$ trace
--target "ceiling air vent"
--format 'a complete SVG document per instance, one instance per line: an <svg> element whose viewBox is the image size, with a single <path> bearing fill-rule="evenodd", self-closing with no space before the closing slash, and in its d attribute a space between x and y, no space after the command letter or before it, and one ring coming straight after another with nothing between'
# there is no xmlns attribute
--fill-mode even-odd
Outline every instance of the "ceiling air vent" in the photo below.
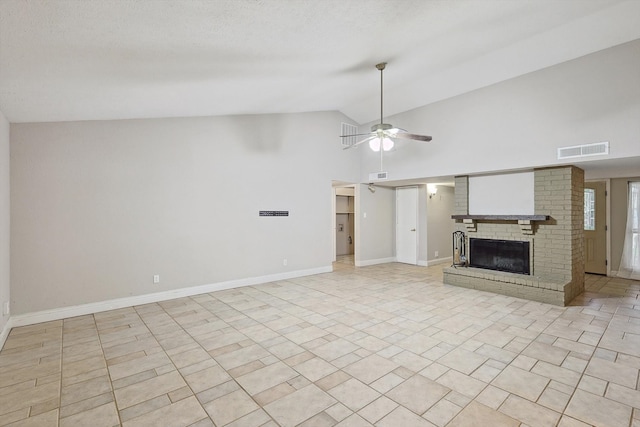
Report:
<svg viewBox="0 0 640 427"><path fill-rule="evenodd" d="M379 180L384 180L388 179L388 172L376 172L374 173L370 173L369 175L369 179L370 181Z"/></svg>
<svg viewBox="0 0 640 427"><path fill-rule="evenodd" d="M342 122L341 127L341 135L354 135L358 133L358 128L357 126ZM352 136L350 137L345 137L341 138L341 143L344 149L353 146L357 141L357 136Z"/></svg>
<svg viewBox="0 0 640 427"><path fill-rule="evenodd" d="M560 159L575 158L592 156L597 155L609 155L609 141L604 141L606 142L601 142L589 144L585 144L576 146L564 147L557 149L557 158Z"/></svg>

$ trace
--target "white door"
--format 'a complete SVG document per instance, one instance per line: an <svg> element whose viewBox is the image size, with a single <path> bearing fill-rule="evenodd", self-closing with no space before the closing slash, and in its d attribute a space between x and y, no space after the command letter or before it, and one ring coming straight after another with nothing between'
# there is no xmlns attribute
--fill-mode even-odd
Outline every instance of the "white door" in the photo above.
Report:
<svg viewBox="0 0 640 427"><path fill-rule="evenodd" d="M418 187L402 187L396 189L396 258L398 262L417 265L417 224L418 202Z"/></svg>
<svg viewBox="0 0 640 427"><path fill-rule="evenodd" d="M607 252L606 241L606 182L601 181L597 182L585 182L585 191L584 195L585 199L584 249L585 259L585 272L590 273L605 275L607 274L607 263L606 256Z"/></svg>

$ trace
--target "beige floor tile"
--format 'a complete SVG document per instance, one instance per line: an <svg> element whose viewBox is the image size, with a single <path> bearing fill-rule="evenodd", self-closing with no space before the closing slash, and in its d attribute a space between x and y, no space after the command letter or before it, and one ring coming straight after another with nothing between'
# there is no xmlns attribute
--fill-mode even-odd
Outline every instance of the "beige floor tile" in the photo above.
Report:
<svg viewBox="0 0 640 427"><path fill-rule="evenodd" d="M486 361L487 357L475 353L461 348L456 348L437 360L438 363L454 369L468 375L474 371Z"/></svg>
<svg viewBox="0 0 640 427"><path fill-rule="evenodd" d="M375 423L396 408L398 405L397 403L384 396L382 396L377 399L358 411L358 414L366 420L371 423Z"/></svg>
<svg viewBox="0 0 640 427"><path fill-rule="evenodd" d="M295 366L295 370L297 371L311 381L314 382L332 373L338 371L336 367L320 358L313 358Z"/></svg>
<svg viewBox="0 0 640 427"><path fill-rule="evenodd" d="M437 339L425 335L421 333L416 333L395 343L395 345L404 349L412 352L416 354L422 354L426 352L439 344L441 341Z"/></svg>
<svg viewBox="0 0 640 427"><path fill-rule="evenodd" d="M244 416L229 424L224 427L252 427L256 426L267 427L277 427L271 417L262 409L259 409ZM213 421L211 424L207 424L202 427L214 427ZM192 427L201 427L196 425L195 425L194 425L188 427Z"/></svg>
<svg viewBox="0 0 640 427"><path fill-rule="evenodd" d="M119 411L121 421L125 422L137 417L141 416L159 409L166 406L170 405L172 402L166 393L164 394L135 405L126 408Z"/></svg>
<svg viewBox="0 0 640 427"><path fill-rule="evenodd" d="M445 399L442 399L423 414L423 418L424 418L436 425L440 427L443 427L451 421L463 408Z"/></svg>
<svg viewBox="0 0 640 427"><path fill-rule="evenodd" d="M411 411L401 406L399 406L375 424L378 427L396 427L401 426L424 427L434 427L435 425L417 415Z"/></svg>
<svg viewBox="0 0 640 427"><path fill-rule="evenodd" d="M215 359L224 369L229 370L263 358L271 355L267 350L256 344L254 344L216 357Z"/></svg>
<svg viewBox="0 0 640 427"><path fill-rule="evenodd" d="M500 373L491 384L511 393L515 394L531 401L536 401L549 382L548 378L517 368L509 366Z"/></svg>
<svg viewBox="0 0 640 427"><path fill-rule="evenodd" d="M565 411L566 414L580 421L600 427L619 426L625 426L629 425L631 418L632 410L629 406L580 390L576 390Z"/></svg>
<svg viewBox="0 0 640 427"><path fill-rule="evenodd" d="M313 349L313 353L327 361L331 362L332 361L355 351L359 349L359 347L352 343L346 340L342 339L338 339L327 343Z"/></svg>
<svg viewBox="0 0 640 427"><path fill-rule="evenodd" d="M580 373L548 363L540 360L531 370L530 372L534 373L574 387L577 385L581 377Z"/></svg>
<svg viewBox="0 0 640 427"><path fill-rule="evenodd" d="M90 425L93 427L109 427L120 424L120 422L116 408L115 403L111 402L70 416L65 418L60 418L60 427Z"/></svg>
<svg viewBox="0 0 640 427"><path fill-rule="evenodd" d="M116 389L114 393L116 398L117 405L120 410L181 388L187 384L177 371L174 371L169 373L127 386L120 389Z"/></svg>
<svg viewBox="0 0 640 427"><path fill-rule="evenodd" d="M219 421L233 427L292 425L427 425L513 425L513 421L524 425L595 426L614 425L640 427L640 392L637 384L640 367L640 311L633 307L640 293L640 283L587 275L588 291L567 308L441 285L442 266L424 267L389 264L358 268L338 262L331 273L194 296L13 329L0 356L0 424L45 425L79 424L92 417L109 425L117 402L120 420L127 425L187 425L213 427L203 407L218 407ZM280 418L272 418L260 407L269 409Z"/></svg>
<svg viewBox="0 0 640 427"><path fill-rule="evenodd" d="M612 362L603 359L593 358L590 361L585 371L586 374L630 388L635 389L637 384L638 373L638 369L630 367L620 363Z"/></svg>
<svg viewBox="0 0 640 427"><path fill-rule="evenodd" d="M101 376L86 381L73 384L62 388L60 403L63 406L69 405L89 398L101 395L105 393L111 392L111 382L108 376Z"/></svg>
<svg viewBox="0 0 640 427"><path fill-rule="evenodd" d="M216 425L223 426L244 416L260 408L255 401L243 390L237 390L212 401L203 406Z"/></svg>
<svg viewBox="0 0 640 427"><path fill-rule="evenodd" d="M310 385L299 390L265 406L264 408L275 421L283 427L295 426L309 418L335 404L336 400L314 385Z"/></svg>
<svg viewBox="0 0 640 427"><path fill-rule="evenodd" d="M470 427L481 426L504 427L518 427L520 422L504 414L476 402L472 402L462 410L448 425L448 427Z"/></svg>
<svg viewBox="0 0 640 427"><path fill-rule="evenodd" d="M420 375L415 375L385 394L386 396L395 401L419 415L423 414L427 410L447 394L450 389Z"/></svg>
<svg viewBox="0 0 640 427"><path fill-rule="evenodd" d="M552 427L556 426L561 414L552 410L514 395L510 395L499 409L503 413L528 425L534 427L543 427L547 426Z"/></svg>
<svg viewBox="0 0 640 427"><path fill-rule="evenodd" d="M640 391L638 390L631 389L612 383L610 383L606 390L605 397L620 403L634 407L640 413Z"/></svg>
<svg viewBox="0 0 640 427"><path fill-rule="evenodd" d="M489 385L477 396L475 400L480 403L492 409L496 410L499 408L509 395L509 393L496 387Z"/></svg>
<svg viewBox="0 0 640 427"><path fill-rule="evenodd" d="M60 387L58 383L49 383L41 386L35 387L17 392L0 396L0 416L5 413L13 412L19 409L29 407L44 402L48 401L59 396L59 389Z"/></svg>
<svg viewBox="0 0 640 427"><path fill-rule="evenodd" d="M254 395L291 379L299 375L297 372L282 362L278 362L237 378L238 383L250 394Z"/></svg>
<svg viewBox="0 0 640 427"><path fill-rule="evenodd" d="M387 359L381 357L376 354L373 354L343 368L344 371L350 375L358 379L366 384L369 384L387 374L397 368L397 364Z"/></svg>
<svg viewBox="0 0 640 427"><path fill-rule="evenodd" d="M379 397L381 394L354 378L351 378L328 391L329 394L353 411L357 411L370 403Z"/></svg>
<svg viewBox="0 0 640 427"><path fill-rule="evenodd" d="M544 343L538 342L532 342L529 346L522 351L522 355L528 356L534 359L542 360L559 366L562 363L569 353L567 350Z"/></svg>
<svg viewBox="0 0 640 427"><path fill-rule="evenodd" d="M571 394L565 393L561 391L554 389L548 386L537 401L538 404L546 407L562 414L571 397Z"/></svg>
<svg viewBox="0 0 640 427"><path fill-rule="evenodd" d="M218 385L230 380L231 376L221 367L216 365L202 370L183 376L195 394Z"/></svg>
<svg viewBox="0 0 640 427"><path fill-rule="evenodd" d="M18 421L9 425L9 427L58 427L59 425L58 421L59 415L57 409L32 417L27 418L23 420Z"/></svg>
<svg viewBox="0 0 640 427"><path fill-rule="evenodd" d="M123 423L122 427L135 427L158 426L162 425L180 427L185 427L193 424L198 421L206 418L207 414L194 397L191 397L161 408L157 410L132 419Z"/></svg>
<svg viewBox="0 0 640 427"><path fill-rule="evenodd" d="M334 425L337 427L373 427L373 424L370 423L363 418L356 414L354 414L337 424Z"/></svg>
<svg viewBox="0 0 640 427"><path fill-rule="evenodd" d="M461 394L470 398L473 398L479 394L487 385L487 384L481 381L465 375L455 370L450 370L436 379L436 382Z"/></svg>

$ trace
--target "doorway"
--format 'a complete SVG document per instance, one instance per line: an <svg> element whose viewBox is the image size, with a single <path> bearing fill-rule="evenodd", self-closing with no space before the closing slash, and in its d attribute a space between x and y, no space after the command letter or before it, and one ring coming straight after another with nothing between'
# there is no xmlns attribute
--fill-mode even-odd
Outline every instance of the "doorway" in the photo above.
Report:
<svg viewBox="0 0 640 427"><path fill-rule="evenodd" d="M334 203L334 255L334 262L352 265L354 265L355 251L355 188L351 186L349 187L339 187L335 188Z"/></svg>
<svg viewBox="0 0 640 427"><path fill-rule="evenodd" d="M593 182L585 182L584 187L584 237L585 273L607 275L607 237L606 204L606 181L595 181Z"/></svg>
<svg viewBox="0 0 640 427"><path fill-rule="evenodd" d="M417 265L417 238L418 234L417 229L418 205L418 187L398 187L396 190L396 261L403 263Z"/></svg>

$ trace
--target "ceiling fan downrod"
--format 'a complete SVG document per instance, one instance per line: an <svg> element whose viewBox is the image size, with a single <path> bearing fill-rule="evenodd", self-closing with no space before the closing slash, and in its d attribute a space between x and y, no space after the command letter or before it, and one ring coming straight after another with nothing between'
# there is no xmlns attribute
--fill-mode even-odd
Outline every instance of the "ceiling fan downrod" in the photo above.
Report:
<svg viewBox="0 0 640 427"><path fill-rule="evenodd" d="M376 64L376 68L380 71L380 88L381 86L380 95L380 124L383 124L383 70L384 70L387 63L385 62L381 62L383 63Z"/></svg>

